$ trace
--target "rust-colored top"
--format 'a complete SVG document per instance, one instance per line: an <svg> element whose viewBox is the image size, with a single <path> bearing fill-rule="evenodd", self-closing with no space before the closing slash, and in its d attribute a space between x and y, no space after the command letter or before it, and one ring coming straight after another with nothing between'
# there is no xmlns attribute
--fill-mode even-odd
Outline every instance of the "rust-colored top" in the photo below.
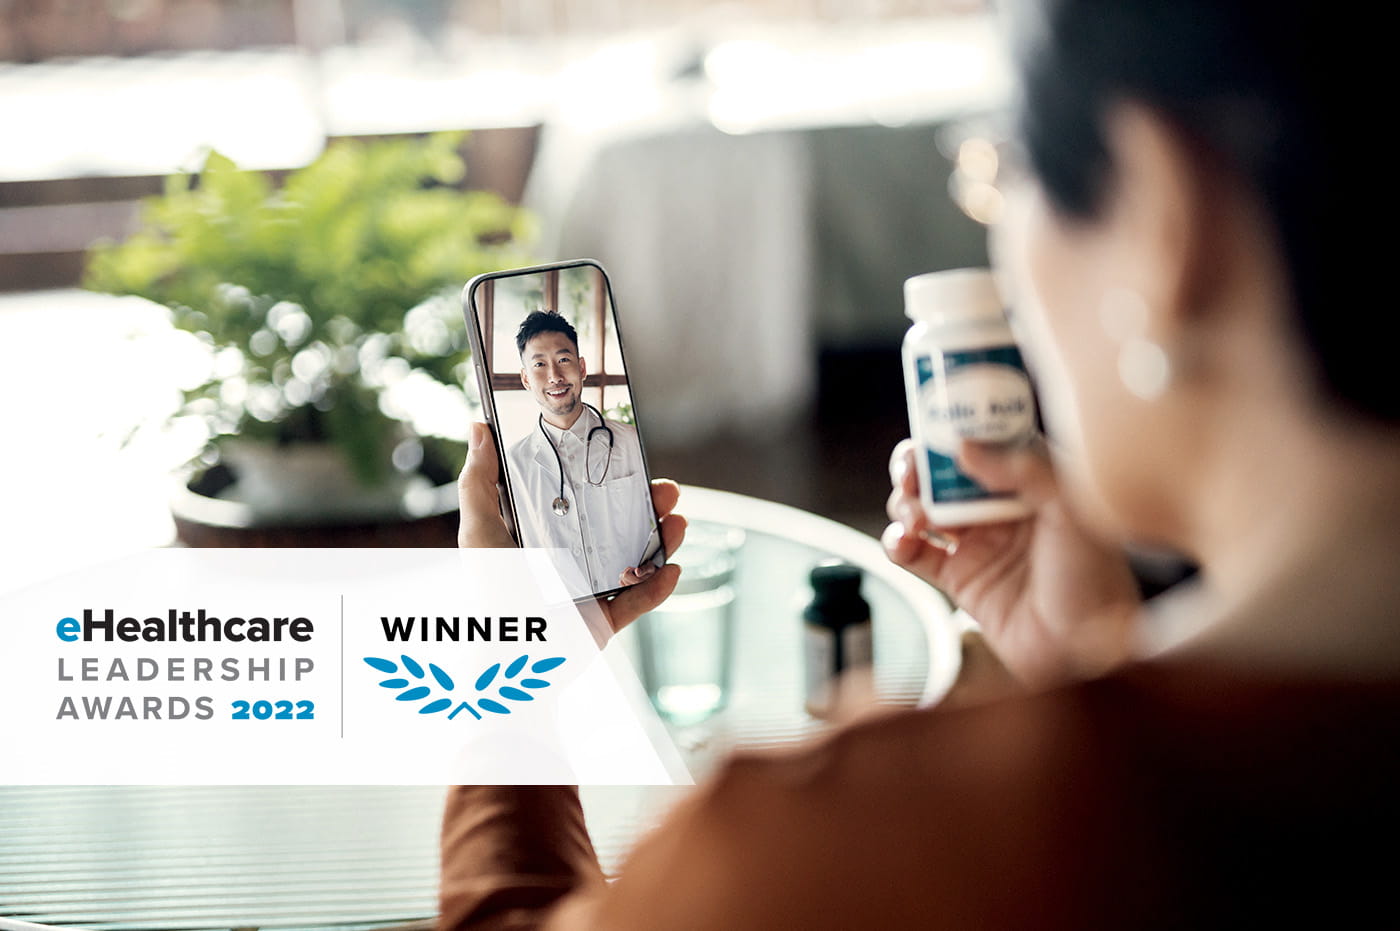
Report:
<svg viewBox="0 0 1400 931"><path fill-rule="evenodd" d="M761 929L1270 927L1400 927L1400 683L1347 683L1243 676L1201 662L1141 664L1096 680L976 707L898 712L853 724L793 751L736 754L633 851L615 884L602 880L573 788L455 787L450 794L443 834L442 931L514 929Z"/></svg>

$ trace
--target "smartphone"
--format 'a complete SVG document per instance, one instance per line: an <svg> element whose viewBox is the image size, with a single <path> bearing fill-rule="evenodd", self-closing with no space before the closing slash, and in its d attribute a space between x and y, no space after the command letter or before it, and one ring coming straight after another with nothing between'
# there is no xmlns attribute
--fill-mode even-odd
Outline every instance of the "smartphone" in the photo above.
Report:
<svg viewBox="0 0 1400 931"><path fill-rule="evenodd" d="M498 453L502 514L519 546L550 548L567 589L576 600L613 594L649 576L667 560L650 494L650 480L610 282L599 262L582 259L479 275L464 286L463 305L481 401Z"/></svg>

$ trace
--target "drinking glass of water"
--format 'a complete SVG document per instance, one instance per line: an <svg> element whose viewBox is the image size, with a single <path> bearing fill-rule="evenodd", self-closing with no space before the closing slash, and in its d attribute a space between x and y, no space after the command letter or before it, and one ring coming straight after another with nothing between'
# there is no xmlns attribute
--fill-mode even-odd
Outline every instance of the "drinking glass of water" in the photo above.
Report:
<svg viewBox="0 0 1400 931"><path fill-rule="evenodd" d="M655 708L666 720L683 727L698 723L723 708L728 698L732 665L735 581L745 534L738 528L698 521L688 526L684 542L671 560L683 568L677 588L664 603L637 622L642 681Z"/></svg>

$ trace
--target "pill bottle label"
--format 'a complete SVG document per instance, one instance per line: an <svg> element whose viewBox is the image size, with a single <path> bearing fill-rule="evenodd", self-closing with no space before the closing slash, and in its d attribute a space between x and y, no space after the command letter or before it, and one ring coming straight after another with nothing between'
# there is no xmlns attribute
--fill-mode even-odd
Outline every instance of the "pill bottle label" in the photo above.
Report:
<svg viewBox="0 0 1400 931"><path fill-rule="evenodd" d="M918 355L914 359L917 376L919 430L928 460L932 500L937 503L1013 498L1012 494L990 493L958 470L954 459L960 439L997 443L1014 441L1033 432L1036 423L1032 390L1019 351L1013 345Z"/></svg>
<svg viewBox="0 0 1400 931"><path fill-rule="evenodd" d="M808 712L818 716L825 714L836 700L835 689L838 676L850 669L872 666L873 659L872 624L866 623L846 625L840 632L841 644L841 657L836 656L837 633L827 629L804 624L805 681Z"/></svg>
<svg viewBox="0 0 1400 931"><path fill-rule="evenodd" d="M872 625L868 623L848 625L842 632L843 654L843 671L860 667L867 667L873 665Z"/></svg>

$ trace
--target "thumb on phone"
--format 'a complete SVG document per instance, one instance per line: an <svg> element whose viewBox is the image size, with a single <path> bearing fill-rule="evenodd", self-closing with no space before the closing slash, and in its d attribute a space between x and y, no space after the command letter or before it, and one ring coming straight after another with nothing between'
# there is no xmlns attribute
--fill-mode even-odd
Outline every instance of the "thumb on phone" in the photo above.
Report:
<svg viewBox="0 0 1400 931"><path fill-rule="evenodd" d="M458 481L460 520L458 543L463 548L508 548L516 545L509 533L500 512L498 492L499 469L494 440L487 424L475 421L471 426L468 455Z"/></svg>

